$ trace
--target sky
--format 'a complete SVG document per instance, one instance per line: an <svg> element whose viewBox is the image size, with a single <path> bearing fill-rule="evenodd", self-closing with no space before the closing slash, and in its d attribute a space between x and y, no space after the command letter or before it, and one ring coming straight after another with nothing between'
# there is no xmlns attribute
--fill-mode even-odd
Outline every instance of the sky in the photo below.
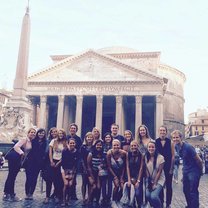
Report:
<svg viewBox="0 0 208 208"><path fill-rule="evenodd" d="M30 9L31 27L30 48L28 73L30 74L43 68L51 64L50 55L69 54L74 54L79 53L88 49L96 49L114 46L123 46L135 49L142 52L149 51L161 51L161 62L176 68L181 71L186 75L186 79L184 91L185 97L185 121L187 121L188 114L196 111L200 108L208 108L208 94L207 90L208 76L208 28L207 24L208 16L208 0L176 0L172 1L168 0L91 0L29 0ZM27 0L2 0L0 10L0 64L1 68L0 73L0 88L12 89L16 68L20 36L22 21L28 2Z"/></svg>

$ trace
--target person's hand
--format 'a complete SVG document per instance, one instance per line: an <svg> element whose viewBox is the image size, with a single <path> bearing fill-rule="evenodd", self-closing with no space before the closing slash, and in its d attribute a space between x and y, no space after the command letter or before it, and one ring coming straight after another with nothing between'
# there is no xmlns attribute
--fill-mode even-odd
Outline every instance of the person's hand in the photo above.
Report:
<svg viewBox="0 0 208 208"><path fill-rule="evenodd" d="M129 187L131 187L131 181L129 179L127 185Z"/></svg>
<svg viewBox="0 0 208 208"><path fill-rule="evenodd" d="M172 175L173 175L173 169L170 169L169 174Z"/></svg>
<svg viewBox="0 0 208 208"><path fill-rule="evenodd" d="M140 184L140 182L138 180L135 185L135 188L138 188Z"/></svg>
<svg viewBox="0 0 208 208"><path fill-rule="evenodd" d="M55 164L52 160L50 164L51 164L51 167L55 167Z"/></svg>
<svg viewBox="0 0 208 208"><path fill-rule="evenodd" d="M157 186L154 182L152 185L152 190L155 190Z"/></svg>
<svg viewBox="0 0 208 208"><path fill-rule="evenodd" d="M89 182L92 186L94 183L94 178L90 176L89 177Z"/></svg>

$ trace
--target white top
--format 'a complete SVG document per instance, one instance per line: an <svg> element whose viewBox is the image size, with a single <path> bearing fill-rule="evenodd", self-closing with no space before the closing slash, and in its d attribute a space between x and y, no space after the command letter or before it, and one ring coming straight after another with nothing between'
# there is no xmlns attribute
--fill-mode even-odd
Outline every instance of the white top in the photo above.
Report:
<svg viewBox="0 0 208 208"><path fill-rule="evenodd" d="M58 143L57 139L53 139L50 143L49 146L53 148L53 152L52 157L54 160L61 160L62 156L62 152L64 148L64 147L63 143ZM57 144L57 145L55 144L56 142Z"/></svg>
<svg viewBox="0 0 208 208"><path fill-rule="evenodd" d="M153 163L150 159L148 162L148 164L145 158L146 164L146 166L149 173L152 178L153 182L155 178L159 168L160 164L163 164L165 161L163 156L159 154L158 154L155 170L153 168ZM160 177L161 178L159 178L157 183L163 186L165 181L165 179L164 170L162 170Z"/></svg>

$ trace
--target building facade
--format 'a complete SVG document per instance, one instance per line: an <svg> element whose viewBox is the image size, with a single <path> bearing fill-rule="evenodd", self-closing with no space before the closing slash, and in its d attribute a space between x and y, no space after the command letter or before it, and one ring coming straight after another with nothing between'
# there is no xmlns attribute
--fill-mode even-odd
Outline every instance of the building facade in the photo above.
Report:
<svg viewBox="0 0 208 208"><path fill-rule="evenodd" d="M109 131L111 123L117 123L120 127L120 134L126 129L129 129L136 134L137 129L140 124L147 125L153 138L157 137L157 131L160 125L167 125L170 131L176 128L184 131L184 89L185 75L176 69L160 62L160 52L139 52L133 49L122 47L112 47L95 50L88 50L75 55L59 55L51 56L54 63L38 72L33 74L28 77L28 81L27 94L32 102L33 106L33 121L34 125L48 129L51 127L56 126L67 130L69 123L75 122L79 127L78 134L82 136L88 131L91 131L94 126L100 128L102 133Z"/></svg>
<svg viewBox="0 0 208 208"><path fill-rule="evenodd" d="M196 112L190 113L188 117L189 125L189 136L196 136L201 135L208 134L208 113L207 109L198 109Z"/></svg>

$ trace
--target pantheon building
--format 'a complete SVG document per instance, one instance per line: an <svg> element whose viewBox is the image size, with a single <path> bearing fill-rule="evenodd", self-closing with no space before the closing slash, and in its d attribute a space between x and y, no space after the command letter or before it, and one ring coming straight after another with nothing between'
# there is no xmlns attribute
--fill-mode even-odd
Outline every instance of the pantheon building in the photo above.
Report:
<svg viewBox="0 0 208 208"><path fill-rule="evenodd" d="M31 99L33 106L33 124L48 129L54 126L68 130L69 123L75 122L79 127L78 134L83 137L86 132L91 131L94 126L98 127L103 134L109 130L112 123L117 123L121 134L127 129L131 130L135 135L139 125L144 124L148 127L152 138L157 137L159 126L163 124L167 126L169 131L177 128L184 131L184 89L185 75L177 69L160 62L161 52L140 52L134 49L123 47L110 47L96 50L91 49L72 55L55 55L51 56L53 63L28 77L28 81L27 94Z"/></svg>

